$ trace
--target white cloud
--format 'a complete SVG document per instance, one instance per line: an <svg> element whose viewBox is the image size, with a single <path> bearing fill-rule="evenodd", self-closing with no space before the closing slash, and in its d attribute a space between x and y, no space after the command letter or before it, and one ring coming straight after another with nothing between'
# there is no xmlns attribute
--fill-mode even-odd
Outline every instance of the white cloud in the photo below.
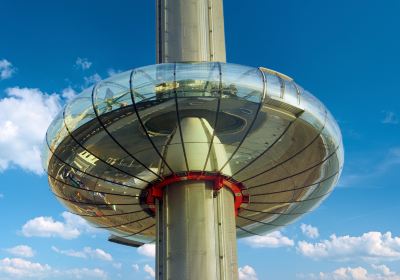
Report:
<svg viewBox="0 0 400 280"><path fill-rule="evenodd" d="M140 269L138 264L133 264L132 267L135 272L138 272Z"/></svg>
<svg viewBox="0 0 400 280"><path fill-rule="evenodd" d="M63 212L62 215L64 219L64 222L56 221L51 217L37 217L28 221L22 228L22 235L29 237L60 237L64 239L72 239L76 238L83 232L91 232L94 230L85 220L78 216L68 212Z"/></svg>
<svg viewBox="0 0 400 280"><path fill-rule="evenodd" d="M99 232L100 230L93 227L84 219L81 217L77 215L65 211L61 214L64 219L67 226L70 227L78 228L81 232L85 232L90 233Z"/></svg>
<svg viewBox="0 0 400 280"><path fill-rule="evenodd" d="M53 268L47 264L43 264L31 262L27 260L19 258L5 258L0 260L0 279L4 280L9 279L58 279L58 278L65 279L107 279L107 275L106 272L98 268L76 268L59 270ZM6 278L2 278L5 276Z"/></svg>
<svg viewBox="0 0 400 280"><path fill-rule="evenodd" d="M243 266L245 267L240 267L239 270L239 280L258 280L258 278L256 272L254 268L248 265Z"/></svg>
<svg viewBox="0 0 400 280"><path fill-rule="evenodd" d="M21 257L31 258L32 257L36 254L35 253L32 248L26 245L19 245L12 248L6 249L6 251L13 255Z"/></svg>
<svg viewBox="0 0 400 280"><path fill-rule="evenodd" d="M383 124L397 124L399 123L399 119L398 117L394 112L390 111L385 111L383 112L385 115L382 121Z"/></svg>
<svg viewBox="0 0 400 280"><path fill-rule="evenodd" d="M113 265L112 263L113 267L117 269L121 269L122 268L122 264L120 263L113 263Z"/></svg>
<svg viewBox="0 0 400 280"><path fill-rule="evenodd" d="M19 258L5 258L0 260L0 276L1 274L12 277L13 279L18 278L26 279L31 278L37 279L46 277L51 271L51 267L46 264L35 263Z"/></svg>
<svg viewBox="0 0 400 280"><path fill-rule="evenodd" d="M374 269L384 276L389 277L398 277L394 279L396 279L400 280L400 274L398 274L390 270L390 268L385 265L378 265L372 264L372 268Z"/></svg>
<svg viewBox="0 0 400 280"><path fill-rule="evenodd" d="M303 255L315 259L322 259L326 258L339 260L343 260L359 258L370 261L383 260L400 260L400 237L393 237L390 231L383 234L379 232L369 232L359 236L340 236L332 235L329 240L324 240L317 243L311 243L304 241L298 242L297 250Z"/></svg>
<svg viewBox="0 0 400 280"><path fill-rule="evenodd" d="M101 249L93 249L90 247L84 247L83 250L79 251L73 250L61 250L54 246L52 246L52 250L60 254L61 254L72 257L83 258L88 258L97 259L105 261L112 261L113 259L112 255L108 253Z"/></svg>
<svg viewBox="0 0 400 280"><path fill-rule="evenodd" d="M63 89L61 95L65 100L69 101L73 99L77 96L77 92L73 89L70 87L66 87L68 88Z"/></svg>
<svg viewBox="0 0 400 280"><path fill-rule="evenodd" d="M292 246L294 245L294 241L285 236L279 231L274 231L274 232L261 236L256 236L245 238L244 241L246 243L252 247L258 248L263 247L274 248Z"/></svg>
<svg viewBox="0 0 400 280"><path fill-rule="evenodd" d="M0 60L0 80L2 80L6 79L11 78L14 73L16 72L16 68L14 67L13 67L12 63L5 59L1 59L3 60Z"/></svg>
<svg viewBox="0 0 400 280"><path fill-rule="evenodd" d="M305 224L301 224L300 228L301 228L302 233L309 238L310 238L314 239L319 237L319 233L318 228L314 227L310 225Z"/></svg>
<svg viewBox="0 0 400 280"><path fill-rule="evenodd" d="M37 89L15 87L6 89L6 97L0 100L0 171L3 171L13 166L17 166L37 174L43 174L40 157L42 145L47 128L56 114L61 108L59 95L55 94L50 94L44 93Z"/></svg>
<svg viewBox="0 0 400 280"><path fill-rule="evenodd" d="M101 76L97 73L93 74L94 75L84 77L84 82L86 87L90 86L97 83L102 80Z"/></svg>
<svg viewBox="0 0 400 280"><path fill-rule="evenodd" d="M147 264L146 264L143 269L150 277L155 278L155 273L154 269Z"/></svg>
<svg viewBox="0 0 400 280"><path fill-rule="evenodd" d="M339 268L332 272L327 272L329 273L324 272L314 273L306 275L302 274L297 277L309 280L309 279L330 280L400 280L400 275L395 272L391 271L386 265L372 265L373 271L369 271L363 267L343 267Z"/></svg>
<svg viewBox="0 0 400 280"><path fill-rule="evenodd" d="M86 268L74 268L76 269L71 269L63 271L57 274L61 275L59 276L67 275L68 277L72 277L76 279L84 279L88 278L99 279L107 279L107 274L104 270L97 268L92 269Z"/></svg>
<svg viewBox="0 0 400 280"><path fill-rule="evenodd" d="M54 221L52 217L37 217L31 220L30 220L23 226L22 231L23 235L30 237L34 236L39 237L60 237L66 239L71 239L76 238L80 235L80 231L76 228L71 228L67 227L67 225L63 223L58 221Z"/></svg>
<svg viewBox="0 0 400 280"><path fill-rule="evenodd" d="M84 252L80 251L70 250L61 250L54 246L51 247L54 252L64 255L72 257L81 258L87 258L87 256Z"/></svg>
<svg viewBox="0 0 400 280"><path fill-rule="evenodd" d="M114 75L123 72L120 70L116 70L112 68L111 68L107 70L107 74L108 76L112 76Z"/></svg>
<svg viewBox="0 0 400 280"><path fill-rule="evenodd" d="M86 58L82 58L78 57L75 63L75 65L78 69L79 68L83 70L86 70L90 68L92 64L92 62L91 62Z"/></svg>
<svg viewBox="0 0 400 280"><path fill-rule="evenodd" d="M105 252L104 250L100 249L92 249L89 247L85 247L84 250L85 253L89 255L93 258L94 258L106 261L112 261L113 259L111 255L111 254Z"/></svg>
<svg viewBox="0 0 400 280"><path fill-rule="evenodd" d="M145 256L154 258L156 254L156 251L155 244L144 244L137 249L138 253Z"/></svg>

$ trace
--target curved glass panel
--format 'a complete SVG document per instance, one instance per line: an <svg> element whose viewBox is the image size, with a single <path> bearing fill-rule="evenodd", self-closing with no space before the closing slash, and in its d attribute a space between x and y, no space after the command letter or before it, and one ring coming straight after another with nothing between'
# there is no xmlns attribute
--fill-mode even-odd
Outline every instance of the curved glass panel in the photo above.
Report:
<svg viewBox="0 0 400 280"><path fill-rule="evenodd" d="M174 91L175 87L174 80L174 64L159 64L143 67L133 70L134 72L132 75L132 88L136 104L145 103L140 106L149 105L155 105L159 101L163 99L169 99L174 97ZM154 103L148 103L152 101Z"/></svg>
<svg viewBox="0 0 400 280"><path fill-rule="evenodd" d="M282 168L293 160L301 161L303 163L309 165L308 161L312 160L305 151L306 149L312 151L319 148L317 144L321 142L318 138L320 132L301 119L294 119L291 124L287 123L287 125L278 136L277 141L273 141L262 153L260 157L251 165L251 167L244 170L235 176L236 180L243 182L247 185L249 180L256 180L261 181L271 180L270 175L271 171L275 172L279 172L283 174L288 174L290 171ZM273 170L279 168L280 171L275 171ZM318 155L318 151L313 153Z"/></svg>
<svg viewBox="0 0 400 280"><path fill-rule="evenodd" d="M69 131L73 131L77 128L81 127L84 124L96 118L96 116L94 113L92 105L92 93L93 89L92 87L85 90L75 98L71 102L66 105L64 112L64 120L65 124Z"/></svg>
<svg viewBox="0 0 400 280"><path fill-rule="evenodd" d="M64 128L64 120L63 113L64 115L65 106L56 116L53 120L48 129L46 135L46 139L52 149L56 149L59 144L68 134L66 130Z"/></svg>
<svg viewBox="0 0 400 280"><path fill-rule="evenodd" d="M215 136L220 143L224 146L225 151L227 154L227 158L226 162L220 161L219 170L228 175L232 175L232 167L238 169L245 164L237 153L254 126L259 113L264 95L264 85L263 76L258 68L245 67L237 65L232 65L222 64L222 94L220 107L220 111L230 115L230 118L226 118L225 124L221 120L221 127L230 128L223 131L216 131ZM224 151L220 149L219 154Z"/></svg>
<svg viewBox="0 0 400 280"><path fill-rule="evenodd" d="M285 102L293 106L299 106L300 104L299 100L300 100L298 89L293 81L289 81L285 80L284 83L285 92L284 93L284 98Z"/></svg>
<svg viewBox="0 0 400 280"><path fill-rule="evenodd" d="M309 112L314 115L317 120L324 120L325 118L326 113L326 109L320 101L315 97L307 91L303 90L300 95L300 104L304 109L304 110Z"/></svg>
<svg viewBox="0 0 400 280"><path fill-rule="evenodd" d="M188 64L177 64L175 69L176 91L177 122L174 135L170 144L175 145L170 147L167 156L170 157L171 152L175 152L175 147L180 147L175 144L182 143L182 148L185 155L185 169L195 171L210 170L208 162L211 146L214 136L219 114L219 106L221 94L221 65L218 63L192 63Z"/></svg>
<svg viewBox="0 0 400 280"><path fill-rule="evenodd" d="M272 75L268 73L265 73L267 90L266 93L269 98L280 99L282 98L282 92L281 81L279 77L275 75Z"/></svg>
<svg viewBox="0 0 400 280"><path fill-rule="evenodd" d="M296 84L291 78L271 70L224 63L204 62L151 65L116 75L84 91L67 105L55 118L48 130L42 158L52 190L59 200L73 212L84 217L91 223L110 230L118 236L150 243L155 237L155 221L147 205L141 205L140 197L145 196L147 187L171 175L184 175L192 171L220 174L244 184L251 200L237 215L237 236L248 236L265 233L291 222L316 207L331 192L339 177L343 164L343 147L340 131L333 117L319 100Z"/></svg>

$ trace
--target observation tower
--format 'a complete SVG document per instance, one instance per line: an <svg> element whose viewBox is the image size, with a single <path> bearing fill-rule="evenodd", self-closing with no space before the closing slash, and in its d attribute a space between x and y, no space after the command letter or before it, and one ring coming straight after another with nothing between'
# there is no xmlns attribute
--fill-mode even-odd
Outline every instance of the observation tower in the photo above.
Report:
<svg viewBox="0 0 400 280"><path fill-rule="evenodd" d="M58 200L72 212L84 218L97 227L108 229L111 233L110 241L135 246L156 242L156 279L213 279L238 280L236 238L265 234L291 222L315 208L331 193L340 175L343 163L343 148L340 130L331 114L319 100L284 74L262 67L252 67L226 63L222 0L157 0L157 64L143 67L115 75L84 91L65 106L52 123L47 132L43 155L43 164L47 172L51 188Z"/></svg>

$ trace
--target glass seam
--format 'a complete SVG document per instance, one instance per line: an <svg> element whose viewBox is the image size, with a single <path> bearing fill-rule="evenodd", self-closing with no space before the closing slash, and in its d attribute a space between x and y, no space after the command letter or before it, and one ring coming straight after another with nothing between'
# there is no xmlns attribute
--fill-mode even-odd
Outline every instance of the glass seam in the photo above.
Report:
<svg viewBox="0 0 400 280"><path fill-rule="evenodd" d="M142 179L123 170L117 167L110 164L97 155L93 153L86 148L73 136L66 123L65 118L65 109L63 113L64 125L68 133L73 140L84 150L93 155L102 162L107 165L127 175L135 178L143 182L150 183L149 181ZM94 88L95 90L95 87Z"/></svg>
<svg viewBox="0 0 400 280"><path fill-rule="evenodd" d="M84 174L92 177L103 181L106 182L114 184L131 189L142 190L142 189L137 187L121 184L123 183L116 182L91 174L81 170L80 169L75 167L61 159L55 152L51 150L47 140L46 141L47 145L52 155L53 156L59 161L62 163L63 163L73 169L83 173Z"/></svg>
<svg viewBox="0 0 400 280"><path fill-rule="evenodd" d="M130 195L118 194L107 192L102 191L88 190L83 188L79 188L72 185L66 182L56 178L51 175L49 174L51 173L46 172L49 177L58 182L71 187L71 188L81 190L88 192L96 193L100 193L105 194L118 196L131 197L139 198L141 196L139 195Z"/></svg>
<svg viewBox="0 0 400 280"><path fill-rule="evenodd" d="M270 184L282 181L296 176L306 172L312 169L317 167L325 162L329 159L334 155L335 155L339 147L337 147L334 152L333 152L321 161L316 164L301 171L297 173L272 181L258 185L246 188L249 190Z"/></svg>
<svg viewBox="0 0 400 280"><path fill-rule="evenodd" d="M298 151L294 154L285 160L276 164L272 167L268 169L250 177L243 180L241 181L243 182L253 179L263 174L267 173L272 170L296 157L303 152L309 147L321 136L324 129L325 129L325 124L326 124L325 122L323 126L318 133L308 144L303 147Z"/></svg>
<svg viewBox="0 0 400 280"><path fill-rule="evenodd" d="M94 100L94 95L98 88L98 85L96 85L93 90L91 96L93 110L99 123L104 130L107 134L120 149L121 149L129 156L141 165L146 169L159 178L161 178L160 176L149 168L143 163L131 154L126 148L122 146L119 142L108 130L106 126L105 126L98 113L96 107Z"/></svg>
<svg viewBox="0 0 400 280"><path fill-rule="evenodd" d="M189 168L186 151L185 147L185 143L183 137L181 125L180 121L181 121L180 117L178 101L177 95L176 84L176 68L177 64L175 62L174 64L174 71L173 69L174 82L175 108L176 110L177 120L179 132L180 137L182 146L183 152L184 157L187 171L188 172L190 171Z"/></svg>
<svg viewBox="0 0 400 280"><path fill-rule="evenodd" d="M222 70L221 63L219 62L217 62L219 73L219 95L217 103L217 109L214 123L213 132L211 139L211 141L206 143L209 143L209 148L207 153L206 160L203 167L203 172L205 172L206 167L208 163L210 154L213 147L215 135L216 135L216 130L218 123L219 118L220 108L222 93Z"/></svg>
<svg viewBox="0 0 400 280"><path fill-rule="evenodd" d="M114 203L110 204L104 203L96 203L82 202L69 199L67 197L61 196L57 194L53 191L51 190L52 193L57 197L65 201L71 202L72 203L84 205L101 206L118 205L141 205L141 203Z"/></svg>
<svg viewBox="0 0 400 280"><path fill-rule="evenodd" d="M282 193L295 191L308 188L309 187L322 183L336 176L339 172L340 171L336 171L335 173L319 181L309 185L303 186L298 188L288 189L290 190L279 191L267 193L255 194L251 194L251 197L257 196L268 195L277 194Z"/></svg>
<svg viewBox="0 0 400 280"><path fill-rule="evenodd" d="M148 215L145 217L141 218L137 220L132 221L121 224L110 226L93 226L96 228L102 229L115 228L128 225L132 224L145 220L149 218L150 218L152 217ZM145 213L144 211L143 213Z"/></svg>
<svg viewBox="0 0 400 280"><path fill-rule="evenodd" d="M124 215L133 214L141 212L143 212L143 209L139 210L137 210L135 211L122 213L112 214L107 214L100 216L85 215L76 213L74 212L68 211L72 214L77 215L83 217L99 218L106 217L122 216Z"/></svg>
<svg viewBox="0 0 400 280"><path fill-rule="evenodd" d="M132 70L130 76L130 82L129 80L130 86L130 91L132 103L134 107L135 113L137 117L140 124L153 148L163 162L170 171L170 172L174 173L174 172L168 164L167 162L161 154L151 138L141 118L135 101L133 86L133 79L135 74L136 76L136 70Z"/></svg>
<svg viewBox="0 0 400 280"><path fill-rule="evenodd" d="M139 231L131 234L125 235L118 235L116 236L124 238L126 237L130 237L136 235L137 235L147 230L148 230L156 225L155 222L154 224L146 228L142 229Z"/></svg>
<svg viewBox="0 0 400 280"><path fill-rule="evenodd" d="M225 163L219 170L219 172L223 172L222 171L228 163L229 163L240 148L244 141L245 141L253 126L263 105L266 90L264 80L263 83L263 95L261 99L255 115L248 129L245 134L241 140L239 144L229 158ZM258 67L259 72L261 72L261 75L264 77L261 70Z"/></svg>

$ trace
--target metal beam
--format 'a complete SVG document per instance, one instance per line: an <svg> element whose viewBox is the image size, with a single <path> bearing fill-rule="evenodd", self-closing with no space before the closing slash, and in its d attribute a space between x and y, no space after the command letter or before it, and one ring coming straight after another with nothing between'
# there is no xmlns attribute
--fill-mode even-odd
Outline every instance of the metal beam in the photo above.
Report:
<svg viewBox="0 0 400 280"><path fill-rule="evenodd" d="M114 235L110 235L108 239L108 241L119 244L128 246L135 247L136 248L141 246L145 244L144 243L136 241L135 241L121 237Z"/></svg>

